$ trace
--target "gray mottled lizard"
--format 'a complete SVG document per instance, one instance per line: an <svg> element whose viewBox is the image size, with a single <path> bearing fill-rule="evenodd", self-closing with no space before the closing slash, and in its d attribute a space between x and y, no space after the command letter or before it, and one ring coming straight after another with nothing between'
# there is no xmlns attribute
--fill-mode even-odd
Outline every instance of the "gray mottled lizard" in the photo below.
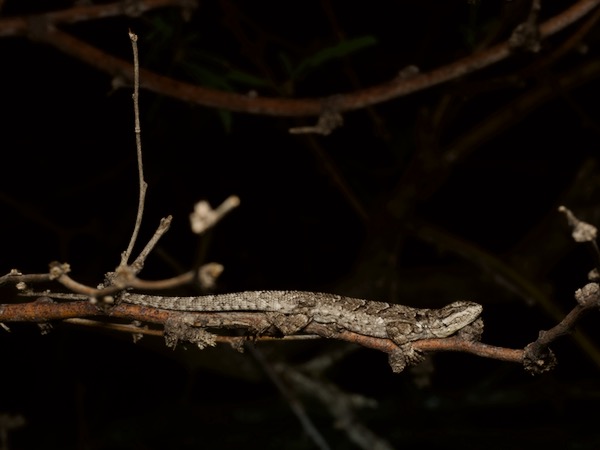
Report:
<svg viewBox="0 0 600 450"><path fill-rule="evenodd" d="M190 297L167 297L128 293L123 296L122 300L127 303L175 311L202 312L244 311L257 312L271 312L286 315L301 315L306 317L306 324L312 321L322 324L329 324L339 329L343 329L367 336L392 339L398 345L421 339L449 337L473 322L479 317L482 310L481 304L465 301L455 302L439 309L419 309L397 304L365 300L324 293L293 291L248 291L236 293Z"/></svg>
<svg viewBox="0 0 600 450"><path fill-rule="evenodd" d="M236 293L190 297L168 297L129 293L122 295L122 301L132 304L175 311L200 312L213 312L244 311L265 313L270 323L286 334L292 334L302 329L311 322L327 325L334 331L345 330L371 337L391 339L399 347L389 355L390 364L395 372L400 372L407 366L422 359L410 343L422 339L450 337L456 333L474 328L477 335L477 328L474 323L479 317L482 311L482 306L476 303L465 301L458 301L438 309L419 309L397 304L365 300L324 293L293 291L248 291Z"/></svg>

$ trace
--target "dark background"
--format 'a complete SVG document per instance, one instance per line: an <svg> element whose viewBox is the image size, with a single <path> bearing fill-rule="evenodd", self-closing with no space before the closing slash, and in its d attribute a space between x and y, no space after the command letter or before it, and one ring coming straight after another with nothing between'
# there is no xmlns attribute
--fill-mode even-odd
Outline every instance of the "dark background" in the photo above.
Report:
<svg viewBox="0 0 600 450"><path fill-rule="evenodd" d="M437 307L463 297L484 304L485 343L520 349L558 321L552 310L566 312L574 306L573 294L596 263L594 256L570 240L568 226L556 208L563 203L591 224L599 224L598 144L599 140L598 76L585 76L583 68L598 58L598 28L553 64L542 65L582 24L578 23L544 42L540 53L518 52L507 60L482 71L415 94L344 115L345 124L328 137L289 135L289 127L315 124L316 118L271 117L227 112L189 104L142 91L140 100L145 177L149 185L140 243L146 243L161 218L171 213L175 221L140 275L147 279L168 278L189 269L197 260L218 262L226 266L218 288L222 292L258 289L296 289L332 292L423 307ZM35 324L11 324L12 333L0 333L2 363L0 412L22 415L28 424L9 436L9 448L315 448L251 351L241 355L224 346L201 352L191 346L169 350L158 337L133 344L129 336L57 323L50 334L41 335ZM202 2L187 23L176 9L160 9L136 18L110 18L60 27L116 56L131 60L128 27L138 34L142 66L177 79L239 93L256 90L260 96L302 98L349 92L392 79L403 68L413 63L425 72L502 41L527 17L529 2L410 1L406 2L230 2ZM131 89L112 90L110 77L49 46L20 37L0 38L0 95L2 110L0 201L0 270L42 273L53 260L69 262L75 279L95 286L115 266L131 235L137 207L137 175ZM321 375L339 388L376 399L378 406L356 410L356 419L394 447L495 448L599 448L594 412L600 392L597 314L593 312L580 325L586 344L567 337L554 345L560 365L552 372L534 378L517 365L460 354L436 354L429 386L417 387L414 373L392 374L384 355L363 349L351 353ZM215 207L232 193L240 197L241 205L201 240L189 231L188 216L197 200L206 199ZM287 361L291 366L345 347L340 343L319 341L308 343L262 343L256 346L270 362ZM355 448L315 396L297 393L311 418L333 448ZM375 44L314 65L302 73L291 75L287 66L297 67L325 48L344 48L343 43L367 35ZM69 7L69 2L6 2L0 18ZM470 136L475 138L454 164L446 163L445 155ZM572 2L558 1L543 5L542 21L568 7ZM531 107L524 106L539 88L549 93ZM560 81L570 72L578 81L566 87ZM5 302L14 301L13 289L4 289ZM483 138L475 137L487 125L492 131Z"/></svg>

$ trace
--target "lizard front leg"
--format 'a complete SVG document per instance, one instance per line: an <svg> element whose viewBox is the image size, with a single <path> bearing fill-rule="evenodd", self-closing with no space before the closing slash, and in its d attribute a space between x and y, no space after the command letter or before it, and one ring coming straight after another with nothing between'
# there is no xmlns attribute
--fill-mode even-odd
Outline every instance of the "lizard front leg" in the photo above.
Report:
<svg viewBox="0 0 600 450"><path fill-rule="evenodd" d="M400 373L408 366L417 364L424 359L423 354L414 348L412 341L422 338L429 337L423 328L421 322L413 320L391 320L386 325L387 336L399 347L388 355L388 361L394 373Z"/></svg>
<svg viewBox="0 0 600 450"><path fill-rule="evenodd" d="M408 310L412 314L407 314L402 318L389 318L386 324L386 331L389 338L399 347L389 355L389 362L394 372L402 372L407 365L413 365L423 361L423 354L414 348L413 342L421 339L442 338L453 336L470 341L479 340L483 330L483 322L480 316L482 309L481 305L470 302L455 302L440 309L434 310Z"/></svg>
<svg viewBox="0 0 600 450"><path fill-rule="evenodd" d="M394 373L400 373L408 366L416 365L424 360L424 356L421 352L416 350L411 342L407 342L406 344L399 345L397 349L388 354L388 361Z"/></svg>

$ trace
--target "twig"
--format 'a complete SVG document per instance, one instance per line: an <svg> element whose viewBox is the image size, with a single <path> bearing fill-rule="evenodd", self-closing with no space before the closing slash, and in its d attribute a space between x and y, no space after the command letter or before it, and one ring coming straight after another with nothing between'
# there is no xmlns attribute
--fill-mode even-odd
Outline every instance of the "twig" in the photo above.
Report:
<svg viewBox="0 0 600 450"><path fill-rule="evenodd" d="M0 278L0 286L9 283L15 284L20 291L20 296L34 297L48 295L52 297L70 300L80 300L84 298L101 299L118 293L127 288L133 288L145 290L165 290L183 286L198 280L204 290L214 287L214 283L223 270L223 265L213 262L202 265L197 271L189 271L172 278L161 280L144 280L137 277L129 266L119 267L112 278L113 284L101 289L96 288L80 283L69 276L70 265L55 262L50 265L50 273L42 274L22 274L16 270L14 270ZM27 283L40 283L47 282L55 280L72 292L66 293L48 292L44 293L27 290Z"/></svg>
<svg viewBox="0 0 600 450"><path fill-rule="evenodd" d="M201 265L197 271L192 270L168 279L158 280L145 280L135 277L128 283L128 287L144 290L165 290L179 287L198 281L202 290L207 290L213 288L216 280L223 271L223 265L212 262Z"/></svg>
<svg viewBox="0 0 600 450"><path fill-rule="evenodd" d="M135 324L129 324L109 323L95 320L79 318L73 318L69 319L65 319L63 322L76 325L110 330L142 335L159 336L163 336L163 331L158 329L143 328Z"/></svg>
<svg viewBox="0 0 600 450"><path fill-rule="evenodd" d="M55 280L74 293L83 295L89 298L90 302L95 304L100 299L103 303L112 303L114 300L112 296L120 292L128 286L128 274L131 270L126 266L122 266L117 269L117 277L113 277L113 284L103 288L98 289L81 283L71 278L68 274L70 270L70 264L54 262L50 264L50 279ZM49 292L47 295L52 296Z"/></svg>
<svg viewBox="0 0 600 450"><path fill-rule="evenodd" d="M33 283L46 282L51 280L51 276L47 273L43 274L23 274L17 270L13 269L7 274L0 277L0 286L1 286L7 283L26 283L30 282Z"/></svg>
<svg viewBox="0 0 600 450"><path fill-rule="evenodd" d="M152 251L157 243L163 235L167 232L170 227L172 220L172 216L169 215L165 218L161 219L160 223L157 229L150 240L143 249L135 260L131 266L135 274L139 273L143 267L143 265L150 252Z"/></svg>
<svg viewBox="0 0 600 450"><path fill-rule="evenodd" d="M233 209L240 205L240 198L232 194L220 205L217 208L213 209L208 202L203 200L196 203L194 207L194 211L190 214L190 222L192 231L196 234L202 234L217 223L227 214Z"/></svg>
<svg viewBox="0 0 600 450"><path fill-rule="evenodd" d="M139 196L137 216L134 228L128 248L122 255L121 260L121 267L126 265L133 250L140 228L143 215L145 196L148 184L144 181L141 143L141 129L139 115L139 63L137 43L137 36L133 32L129 31L129 36L132 44L133 54L134 82L134 91L133 96L135 123L135 129L137 156L139 179Z"/></svg>

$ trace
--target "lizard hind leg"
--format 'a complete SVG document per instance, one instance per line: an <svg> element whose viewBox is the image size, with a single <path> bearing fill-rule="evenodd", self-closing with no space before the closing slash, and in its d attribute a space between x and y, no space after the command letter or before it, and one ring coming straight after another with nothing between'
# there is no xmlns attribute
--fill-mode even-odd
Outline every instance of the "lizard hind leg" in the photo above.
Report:
<svg viewBox="0 0 600 450"><path fill-rule="evenodd" d="M269 323L277 328L284 335L292 335L297 333L306 327L310 323L311 319L310 317L304 314L286 314L275 312L266 313Z"/></svg>

